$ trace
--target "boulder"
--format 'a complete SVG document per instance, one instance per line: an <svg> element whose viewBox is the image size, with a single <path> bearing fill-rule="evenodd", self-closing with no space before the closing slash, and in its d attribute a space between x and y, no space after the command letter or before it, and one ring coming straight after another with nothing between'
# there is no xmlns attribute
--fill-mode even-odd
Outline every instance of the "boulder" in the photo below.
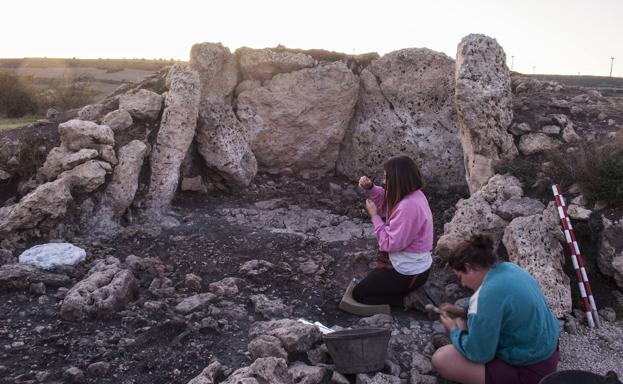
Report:
<svg viewBox="0 0 623 384"><path fill-rule="evenodd" d="M293 380L294 383L299 384L320 384L329 383L332 375L332 373L328 368L314 366L310 366L302 362L296 361L289 367L288 371Z"/></svg>
<svg viewBox="0 0 623 384"><path fill-rule="evenodd" d="M260 169L279 168L290 168L295 171L314 170L329 172L335 168L339 147L354 110L359 86L357 78L343 62L334 62L285 74L276 75L261 87L241 93L237 99L238 105L237 113L242 123L249 129L251 147Z"/></svg>
<svg viewBox="0 0 623 384"><path fill-rule="evenodd" d="M261 335L269 335L277 337L282 343L285 349L290 353L302 353L312 348L321 338L321 334L317 326L302 323L298 321L289 319L281 319L262 322L257 322L253 323L249 331L249 335L253 337Z"/></svg>
<svg viewBox="0 0 623 384"><path fill-rule="evenodd" d="M220 100L204 100L200 106L196 137L198 151L203 158L207 167L219 174L230 187L247 187L257 172L257 163L249 144L249 136L246 127L240 123L230 105Z"/></svg>
<svg viewBox="0 0 623 384"><path fill-rule="evenodd" d="M266 335L260 335L251 341L248 346L248 350L252 359L255 360L259 358L266 357L272 357L281 358L287 361L288 357L288 353L286 351L283 347L280 340L274 336Z"/></svg>
<svg viewBox="0 0 623 384"><path fill-rule="evenodd" d="M129 112L123 109L119 109L108 113L101 121L102 124L110 127L114 132L118 132L123 131L132 126L133 122L132 117Z"/></svg>
<svg viewBox="0 0 623 384"><path fill-rule="evenodd" d="M100 318L109 316L122 308L134 298L138 291L138 284L133 274L130 270L122 268L118 259L109 256L107 259L98 261L89 271L86 277L75 285L67 292L60 309L60 314L63 319L76 321L92 317Z"/></svg>
<svg viewBox="0 0 623 384"><path fill-rule="evenodd" d="M206 43L194 44L191 49L189 65L198 72L201 85L201 94L202 100L206 98L220 100L231 101L234 90L238 82L238 67L234 55L231 54L229 48L225 47L220 43Z"/></svg>
<svg viewBox="0 0 623 384"><path fill-rule="evenodd" d="M89 160L96 158L98 155L98 149L83 148L76 152L71 151L64 147L55 147L50 150L47 156L46 160L43 165L37 172L46 179L51 180L55 178L64 171L69 170Z"/></svg>
<svg viewBox="0 0 623 384"><path fill-rule="evenodd" d="M460 137L463 148L466 177L470 192L474 193L494 175L494 166L500 159L513 159L518 153L511 134L507 131L513 119L511 84L510 74L506 65L506 55L495 39L479 34L470 34L462 39L457 48L455 100L460 128Z"/></svg>
<svg viewBox="0 0 623 384"><path fill-rule="evenodd" d="M199 375L190 380L187 384L214 384L217 382L217 378L221 373L223 369L222 365L218 361L214 361L207 366Z"/></svg>
<svg viewBox="0 0 623 384"><path fill-rule="evenodd" d="M17 203L13 205L5 207L0 207L0 234L14 231L18 229L34 228L45 219L55 219L63 217L69 204L73 199L67 181L63 179L58 180L41 185L24 197Z"/></svg>
<svg viewBox="0 0 623 384"><path fill-rule="evenodd" d="M232 277L228 277L216 282L209 284L209 290L213 293L220 297L224 297L229 298L234 297L238 294L239 290L237 285L240 279Z"/></svg>
<svg viewBox="0 0 623 384"><path fill-rule="evenodd" d="M28 289L33 284L38 284L42 283L47 286L58 287L69 285L72 281L66 274L47 272L38 268L33 265L25 264L5 264L0 266L0 291L6 290L19 289L23 290Z"/></svg>
<svg viewBox="0 0 623 384"><path fill-rule="evenodd" d="M216 295L209 293L201 293L186 298L181 301L175 308L176 311L183 314L188 314L194 311L204 307L209 303L216 299Z"/></svg>
<svg viewBox="0 0 623 384"><path fill-rule="evenodd" d="M40 268L48 270L61 266L73 266L86 259L86 250L69 243L49 243L32 247L22 253L19 257L19 263L33 265Z"/></svg>
<svg viewBox="0 0 623 384"><path fill-rule="evenodd" d="M199 74L187 65L181 64L175 64L169 72L170 82L170 87L166 97L163 115L155 146L151 154L151 175L149 188L145 203L147 208L158 210L168 207L178 186L180 173L180 167L195 134L199 103L200 91Z"/></svg>
<svg viewBox="0 0 623 384"><path fill-rule="evenodd" d="M119 97L119 108L127 111L134 119L141 120L155 120L159 115L162 108L163 96L146 89L141 89L124 94Z"/></svg>
<svg viewBox="0 0 623 384"><path fill-rule="evenodd" d="M540 213L545 209L545 206L538 200L527 197L522 197L520 198L511 198L507 200L495 210L495 213L503 219L509 221L517 217L524 216L528 216Z"/></svg>
<svg viewBox="0 0 623 384"><path fill-rule="evenodd" d="M504 231L503 242L508 253L509 261L513 262L521 267L531 274L539 284L553 313L560 318L565 314L572 311L572 302L570 284L570 280L563 270L564 260L563 249L558 239L548 230L544 215L556 215L556 210L549 209L540 214L515 218Z"/></svg>
<svg viewBox="0 0 623 384"><path fill-rule="evenodd" d="M99 144L114 145L114 132L107 125L99 125L93 122L74 119L58 125L58 129L60 136L61 146L71 151L78 151L84 148L95 148Z"/></svg>
<svg viewBox="0 0 623 384"><path fill-rule="evenodd" d="M285 305L281 299L271 299L266 296L267 295L260 294L256 295L251 295L250 299L253 304L255 311L260 314L267 319L281 318L291 316L293 308L291 306Z"/></svg>
<svg viewBox="0 0 623 384"><path fill-rule="evenodd" d="M600 235L599 244L599 253L597 259L597 264L600 270L604 275L612 277L618 286L623 288L623 221L612 221L605 217L602 217L603 230Z"/></svg>
<svg viewBox="0 0 623 384"><path fill-rule="evenodd" d="M462 242L470 239L474 235L485 233L494 234L496 246L501 239L504 230L509 222L495 213L509 200L522 198L523 194L520 181L515 177L508 175L495 175L489 179L487 183L467 199L461 199L456 205L456 211L451 221L444 225L444 232L437 242L435 253L442 258L446 258L453 254Z"/></svg>
<svg viewBox="0 0 623 384"><path fill-rule="evenodd" d="M104 109L105 109L105 105L101 104L90 104L92 105L87 105L82 108L78 112L78 118L82 120L89 121L95 121L99 119L103 113Z"/></svg>
<svg viewBox="0 0 623 384"><path fill-rule="evenodd" d="M294 384L288 370L288 368L285 360L283 359L272 357L268 357L264 358L260 358L247 367L243 367L235 371L224 381L220 384L263 384L267 383L274 384Z"/></svg>
<svg viewBox="0 0 623 384"><path fill-rule="evenodd" d="M519 143L519 149L522 154L526 156L559 148L562 143L558 140L544 133L532 133L521 136Z"/></svg>
<svg viewBox="0 0 623 384"><path fill-rule="evenodd" d="M72 190L77 190L81 192L92 192L104 183L106 175L107 174L112 172L112 168L109 163L96 160L90 160L70 170L61 173L58 177L59 180L64 179Z"/></svg>
<svg viewBox="0 0 623 384"><path fill-rule="evenodd" d="M279 73L287 73L314 66L315 60L310 56L304 53L298 53L285 50L269 49L253 49L244 47L237 50L235 53L239 58L239 65L242 76L245 81L251 79L261 81L269 80L275 75Z"/></svg>
<svg viewBox="0 0 623 384"><path fill-rule="evenodd" d="M112 179L107 186L91 223L96 232L105 232L117 227L119 221L134 199L135 194L138 188L138 181L146 150L146 145L142 142L138 140L133 140L119 150L119 164L114 168Z"/></svg>
<svg viewBox="0 0 623 384"><path fill-rule="evenodd" d="M466 185L461 144L458 135L458 122L453 100L455 62L444 54L423 48L418 50L414 48L391 52L374 61L361 72L359 97L356 109L341 146L337 166L337 171L354 180L363 174L378 178L383 176L382 164L392 156L407 155L415 159L427 181L436 186L447 188Z"/></svg>

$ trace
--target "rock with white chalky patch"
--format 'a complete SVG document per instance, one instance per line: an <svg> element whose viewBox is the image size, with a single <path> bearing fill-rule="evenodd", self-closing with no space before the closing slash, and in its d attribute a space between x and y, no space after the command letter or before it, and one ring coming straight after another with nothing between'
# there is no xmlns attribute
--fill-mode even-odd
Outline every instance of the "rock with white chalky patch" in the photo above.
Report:
<svg viewBox="0 0 623 384"><path fill-rule="evenodd" d="M61 143L61 147L74 151L78 151L84 148L95 148L98 144L114 145L114 133L110 127L103 125L99 125L93 122L74 119L61 124L58 127Z"/></svg>
<svg viewBox="0 0 623 384"><path fill-rule="evenodd" d="M526 197L521 197L519 198L512 198L506 201L494 211L495 213L505 220L509 221L516 217L533 215L534 214L541 213L546 207L538 200Z"/></svg>
<svg viewBox="0 0 623 384"><path fill-rule="evenodd" d="M548 135L556 136L560 134L561 128L555 125L546 125L541 128L542 133L544 133Z"/></svg>
<svg viewBox="0 0 623 384"><path fill-rule="evenodd" d="M82 120L89 121L95 121L99 119L103 113L105 106L102 104L90 104L92 105L87 105L78 111L78 118Z"/></svg>
<svg viewBox="0 0 623 384"><path fill-rule="evenodd" d="M92 192L105 182L106 175L112 172L112 168L110 164L104 161L90 160L70 170L61 173L58 177L59 180L65 179L72 190L76 189L80 192Z"/></svg>
<svg viewBox="0 0 623 384"><path fill-rule="evenodd" d="M43 269L49 270L61 266L72 266L77 264L86 258L86 251L69 243L47 243L49 244L37 245L23 252L19 257L19 261L20 263L33 265Z"/></svg>
<svg viewBox="0 0 623 384"><path fill-rule="evenodd" d="M232 277L228 277L216 282L209 284L209 290L218 296L223 297L233 297L237 295L239 291L237 284L240 282L240 279Z"/></svg>
<svg viewBox="0 0 623 384"><path fill-rule="evenodd" d="M194 311L202 308L208 304L216 299L216 295L209 293L203 293L188 297L179 303L175 308L176 311L183 314L188 314Z"/></svg>
<svg viewBox="0 0 623 384"><path fill-rule="evenodd" d="M416 351L413 351L411 364L411 368L422 374L427 374L432 372L433 368L430 359Z"/></svg>
<svg viewBox="0 0 623 384"><path fill-rule="evenodd" d="M560 147L562 143L558 140L547 135L543 133L531 133L526 135L521 136L519 144L519 148L520 152L524 155L530 155L556 149Z"/></svg>
<svg viewBox="0 0 623 384"><path fill-rule="evenodd" d="M287 361L288 357L288 354L277 337L269 335L260 335L251 341L248 346L248 350L253 360L264 357L271 357L282 358Z"/></svg>
<svg viewBox="0 0 623 384"><path fill-rule="evenodd" d="M569 217L575 220L582 221L588 221L592 213L592 211L590 210L575 204L570 204L567 209L567 213Z"/></svg>
<svg viewBox="0 0 623 384"><path fill-rule="evenodd" d="M50 151L47 156L46 160L43 165L38 171L38 173L48 179L52 179L59 175L63 171L69 170L89 160L96 158L98 155L97 149L87 148L81 149L77 152L74 152L63 147L53 147Z"/></svg>
<svg viewBox="0 0 623 384"><path fill-rule="evenodd" d="M321 334L317 326L313 325L304 324L298 321L289 319L282 319L280 320L275 320L253 323L249 331L249 335L253 337L261 335L271 335L277 337L282 343L285 349L290 353L304 353L310 349L321 340Z"/></svg>
<svg viewBox="0 0 623 384"><path fill-rule="evenodd" d="M291 316L293 308L283 303L281 299L271 299L264 295L259 295L253 295L249 297L254 306L255 311L260 314L267 319L282 318Z"/></svg>
<svg viewBox="0 0 623 384"><path fill-rule="evenodd" d="M358 321L358 325L362 327L380 328L384 328L391 329L394 323L394 319L391 315L383 314L379 314L371 316L362 318Z"/></svg>

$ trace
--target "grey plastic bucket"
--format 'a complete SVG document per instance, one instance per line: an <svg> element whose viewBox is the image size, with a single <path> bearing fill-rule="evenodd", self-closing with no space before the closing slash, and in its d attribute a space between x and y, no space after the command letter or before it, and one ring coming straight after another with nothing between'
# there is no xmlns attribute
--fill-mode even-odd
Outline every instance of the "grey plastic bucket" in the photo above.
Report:
<svg viewBox="0 0 623 384"><path fill-rule="evenodd" d="M619 384L621 383L614 372L608 372L607 376L602 376L589 372L577 370L568 370L566 371L555 372L548 375L541 380L538 384Z"/></svg>
<svg viewBox="0 0 623 384"><path fill-rule="evenodd" d="M382 370L384 366L387 355L387 349L391 333L389 329L379 328L359 328L361 329L343 330L330 333L323 336L324 341L336 367L337 371L344 374L364 373Z"/></svg>

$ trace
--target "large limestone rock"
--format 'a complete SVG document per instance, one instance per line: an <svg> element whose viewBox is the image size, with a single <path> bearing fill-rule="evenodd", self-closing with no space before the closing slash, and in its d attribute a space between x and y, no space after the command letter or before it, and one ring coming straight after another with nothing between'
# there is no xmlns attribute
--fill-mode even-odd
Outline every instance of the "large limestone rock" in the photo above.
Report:
<svg viewBox="0 0 623 384"><path fill-rule="evenodd" d="M97 148L100 144L109 145L114 145L114 132L107 125L99 125L93 122L74 119L61 124L58 127L61 143L63 147L71 151L78 151L84 148Z"/></svg>
<svg viewBox="0 0 623 384"><path fill-rule="evenodd" d="M257 172L257 162L249 144L249 136L246 127L239 122L230 105L218 100L201 102L196 137L198 151L205 161L206 166L215 171L232 187L245 187L249 184Z"/></svg>
<svg viewBox="0 0 623 384"><path fill-rule="evenodd" d="M119 99L119 109L127 110L133 118L140 120L154 120L159 116L162 106L163 96L160 95L152 91L144 89L139 89L139 90L121 95Z"/></svg>
<svg viewBox="0 0 623 384"><path fill-rule="evenodd" d="M180 167L195 134L197 122L200 93L199 74L185 64L175 64L169 73L170 87L166 97L163 115L155 146L151 155L151 175L149 189L145 204L147 208L158 210L168 206L173 198L178 185L180 174Z"/></svg>
<svg viewBox="0 0 623 384"><path fill-rule="evenodd" d="M465 177L462 149L458 134L458 122L453 100L454 92L454 61L445 55L428 49L403 49L388 54L373 62L361 72L359 98L355 113L342 144L337 165L337 171L354 179L362 175L381 177L383 173L382 164L388 158L402 154L411 156L419 164L424 175L429 182L444 187L465 186Z"/></svg>
<svg viewBox="0 0 623 384"><path fill-rule="evenodd" d="M600 270L605 275L613 277L616 283L619 287L623 288L623 221L613 221L603 217L602 219L603 225L603 229L600 235L599 252L597 259L597 263Z"/></svg>
<svg viewBox="0 0 623 384"><path fill-rule="evenodd" d="M234 90L238 82L238 70L235 58L231 53L229 48L225 47L220 43L206 43L192 45L190 56L190 66L199 73L201 85L201 94L202 98L219 99L230 101Z"/></svg>
<svg viewBox="0 0 623 384"><path fill-rule="evenodd" d="M240 368L231 374L222 384L262 384L266 383L277 384L293 384L293 380L288 371L288 368L285 360L283 359L272 357L258 358L254 363L247 367Z"/></svg>
<svg viewBox="0 0 623 384"><path fill-rule="evenodd" d="M317 326L302 323L298 321L289 319L276 320L254 323L249 331L250 336L270 335L278 338L288 353L302 353L307 351L313 347L321 338L321 334Z"/></svg>
<svg viewBox="0 0 623 384"><path fill-rule="evenodd" d="M114 229L118 226L119 221L134 199L135 194L138 188L138 181L146 150L146 145L142 142L138 140L133 140L119 150L119 163L114 169L112 180L107 186L92 222L92 227L98 232L107 232Z"/></svg>
<svg viewBox="0 0 623 384"><path fill-rule="evenodd" d="M277 49L253 49L244 47L237 50L235 54L239 56L239 65L242 76L244 80L256 80L263 81L268 80L278 73L286 73L314 66L315 61L312 57L306 54Z"/></svg>
<svg viewBox="0 0 623 384"><path fill-rule="evenodd" d="M251 145L260 168L291 168L296 171L307 170L331 171L335 168L339 147L342 140L348 123L353 113L359 86L356 76L342 62L334 62L285 74L276 75L262 87L240 93L238 100L238 117L249 128Z"/></svg>
<svg viewBox="0 0 623 384"><path fill-rule="evenodd" d="M115 132L123 131L132 126L133 122L132 117L129 112L123 109L119 109L108 113L105 115L101 122L104 125L108 126Z"/></svg>
<svg viewBox="0 0 623 384"><path fill-rule="evenodd" d="M38 172L40 175L49 180L56 178L61 173L64 171L69 170L89 160L96 158L99 152L95 149L87 148L81 149L77 152L73 152L64 147L53 147L48 154L45 162Z"/></svg>
<svg viewBox="0 0 623 384"><path fill-rule="evenodd" d="M463 147L466 176L470 192L475 192L494 175L494 166L500 159L513 159L518 153L511 134L507 132L513 118L511 84L510 74L506 65L506 55L495 39L480 34L471 34L462 39L457 49L455 99L460 125L460 136Z"/></svg>
<svg viewBox="0 0 623 384"><path fill-rule="evenodd" d="M531 155L537 153L553 150L559 148L562 144L560 141L547 135L548 134L536 132L521 136L519 143L519 148L520 152L524 155Z"/></svg>
<svg viewBox="0 0 623 384"><path fill-rule="evenodd" d="M55 219L63 217L69 204L73 199L66 179L60 179L55 181L44 184L38 187L15 204L7 207L0 208L0 234L7 233L20 229L35 228L41 222L46 219Z"/></svg>
<svg viewBox="0 0 623 384"><path fill-rule="evenodd" d="M76 190L80 192L91 192L95 190L103 184L104 184L106 175L112 172L112 168L110 164L104 161L90 160L68 171L61 173L58 177L58 179L64 179L72 190Z"/></svg>
<svg viewBox="0 0 623 384"><path fill-rule="evenodd" d="M71 284L71 279L66 274L48 272L40 269L35 266L26 264L7 264L0 266L0 291L18 289L28 289L31 284L35 284L42 283L48 286L53 287L65 286Z"/></svg>
<svg viewBox="0 0 623 384"><path fill-rule="evenodd" d="M539 284L554 314L559 318L572 311L572 302L569 277L563 272L564 258L563 249L558 239L548 229L543 215L556 215L556 210L549 209L540 214L515 218L505 229L503 239L510 261L520 266L532 275Z"/></svg>
<svg viewBox="0 0 623 384"><path fill-rule="evenodd" d="M113 257L99 261L90 269L86 278L79 282L68 291L60 308L60 314L63 319L76 321L91 317L106 317L121 309L134 298L138 290L137 281L130 270L122 268L119 260Z"/></svg>
<svg viewBox="0 0 623 384"><path fill-rule="evenodd" d="M496 213L506 202L512 199L516 201L524 195L519 180L509 175L495 175L479 190L474 193L467 199L460 199L456 206L456 213L450 222L444 225L444 233L439 239L435 250L436 254L443 258L447 258L454 253L462 241L471 239L473 235L488 233L494 235L496 245L501 240L502 234L508 222ZM517 209L516 212L530 212L530 209Z"/></svg>
<svg viewBox="0 0 623 384"><path fill-rule="evenodd" d="M72 266L77 264L86 258L86 250L69 243L48 243L34 246L23 252L19 257L19 262L25 264L33 265L39 268L49 270L61 266Z"/></svg>

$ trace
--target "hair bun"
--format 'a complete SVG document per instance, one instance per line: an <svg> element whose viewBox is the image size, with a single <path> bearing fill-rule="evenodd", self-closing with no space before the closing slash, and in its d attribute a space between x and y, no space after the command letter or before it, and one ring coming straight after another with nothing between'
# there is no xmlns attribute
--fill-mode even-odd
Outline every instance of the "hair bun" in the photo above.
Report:
<svg viewBox="0 0 623 384"><path fill-rule="evenodd" d="M483 234L478 234L473 236L470 241L470 243L474 246L481 248L490 249L493 247L493 235L488 233L481 233Z"/></svg>

